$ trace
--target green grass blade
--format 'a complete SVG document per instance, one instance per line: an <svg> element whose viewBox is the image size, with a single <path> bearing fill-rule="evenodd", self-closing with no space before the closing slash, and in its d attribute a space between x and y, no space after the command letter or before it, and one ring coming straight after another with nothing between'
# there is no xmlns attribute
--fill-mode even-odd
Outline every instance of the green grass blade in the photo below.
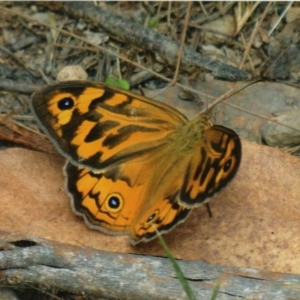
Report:
<svg viewBox="0 0 300 300"><path fill-rule="evenodd" d="M189 300L196 300L196 298L184 275L181 270L179 266L171 252L164 240L159 233L158 236L157 236L162 246L167 254L170 261L182 286Z"/></svg>

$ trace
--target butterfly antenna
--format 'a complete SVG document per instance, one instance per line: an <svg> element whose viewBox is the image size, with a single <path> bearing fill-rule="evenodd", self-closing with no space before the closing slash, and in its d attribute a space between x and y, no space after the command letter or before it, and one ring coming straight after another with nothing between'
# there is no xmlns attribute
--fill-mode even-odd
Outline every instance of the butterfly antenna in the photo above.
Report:
<svg viewBox="0 0 300 300"><path fill-rule="evenodd" d="M201 113L205 113L209 115L213 108L218 104L222 102L236 94L253 84L257 83L258 82L265 81L262 79L258 79L253 81L241 88L237 90L234 90L234 88L230 89L227 93L224 94L220 97L215 100L208 106L206 110L201 112Z"/></svg>

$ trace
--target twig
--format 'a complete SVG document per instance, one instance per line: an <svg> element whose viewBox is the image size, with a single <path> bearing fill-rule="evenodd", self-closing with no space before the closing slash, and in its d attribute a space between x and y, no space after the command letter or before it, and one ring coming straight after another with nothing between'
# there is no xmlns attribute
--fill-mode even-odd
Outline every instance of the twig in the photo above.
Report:
<svg viewBox="0 0 300 300"><path fill-rule="evenodd" d="M3 90L15 92L20 92L26 94L31 94L42 88L44 86L39 85L35 85L27 83L15 81L10 79L2 78L1 77L0 84L0 90Z"/></svg>
<svg viewBox="0 0 300 300"><path fill-rule="evenodd" d="M17 63L24 67L24 69L26 69L32 76L37 77L37 75L33 72L24 64L22 60L18 58L15 54L10 51L10 50L3 46L0 46L0 50L1 50L12 57Z"/></svg>
<svg viewBox="0 0 300 300"><path fill-rule="evenodd" d="M239 69L242 69L246 59L248 55L254 40L255 36L263 21L269 9L272 4L272 2L269 2L264 11L257 26L256 27L253 31L251 35L250 39L245 50L243 58L241 63L239 67Z"/></svg>
<svg viewBox="0 0 300 300"><path fill-rule="evenodd" d="M286 13L293 3L293 1L292 1L288 3L284 10L278 18L271 28L268 32L268 37L270 37L272 33L277 26L280 22Z"/></svg>

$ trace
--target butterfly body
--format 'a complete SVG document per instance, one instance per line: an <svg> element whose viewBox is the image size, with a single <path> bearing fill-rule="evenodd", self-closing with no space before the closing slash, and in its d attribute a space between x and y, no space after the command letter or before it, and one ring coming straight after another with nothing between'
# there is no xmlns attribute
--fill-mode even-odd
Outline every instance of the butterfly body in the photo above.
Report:
<svg viewBox="0 0 300 300"><path fill-rule="evenodd" d="M83 217L89 226L111 234L129 234L133 244L153 239L157 234L157 230L161 233L166 232L185 220L191 209L204 203L217 192L221 190L236 174L241 158L241 143L236 133L229 129L211 123L206 115L201 115L189 122L181 113L166 105L139 95L102 84L76 81L61 83L48 87L33 95L31 105L41 127L69 162L65 166L67 185L74 213Z"/></svg>

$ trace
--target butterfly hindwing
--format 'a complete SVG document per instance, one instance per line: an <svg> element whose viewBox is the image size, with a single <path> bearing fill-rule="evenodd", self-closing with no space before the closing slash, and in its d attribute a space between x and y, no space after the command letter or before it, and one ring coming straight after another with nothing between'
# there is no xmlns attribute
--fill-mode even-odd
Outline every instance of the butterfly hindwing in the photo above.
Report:
<svg viewBox="0 0 300 300"><path fill-rule="evenodd" d="M67 176L67 189L70 193L72 206L75 213L80 216L84 217L86 224L90 227L111 234L128 234L131 239L131 243L135 244L141 241L148 241L156 237L157 232L163 233L169 231L175 226L185 220L190 210L183 206L180 206L175 200L178 193L166 195L164 197L151 199L151 194L147 195L146 191L147 185L136 185L132 186L132 181L128 179L126 174L130 168L122 170L118 168L102 173L96 173L85 168L81 168L68 163L65 165L65 172Z"/></svg>
<svg viewBox="0 0 300 300"><path fill-rule="evenodd" d="M184 178L184 180L179 199L180 204L190 207L194 207L205 202L227 185L233 178L236 174L240 164L242 152L240 139L237 134L233 131L225 127L217 125L214 125L204 131L201 140L195 148L195 152L188 164Z"/></svg>

